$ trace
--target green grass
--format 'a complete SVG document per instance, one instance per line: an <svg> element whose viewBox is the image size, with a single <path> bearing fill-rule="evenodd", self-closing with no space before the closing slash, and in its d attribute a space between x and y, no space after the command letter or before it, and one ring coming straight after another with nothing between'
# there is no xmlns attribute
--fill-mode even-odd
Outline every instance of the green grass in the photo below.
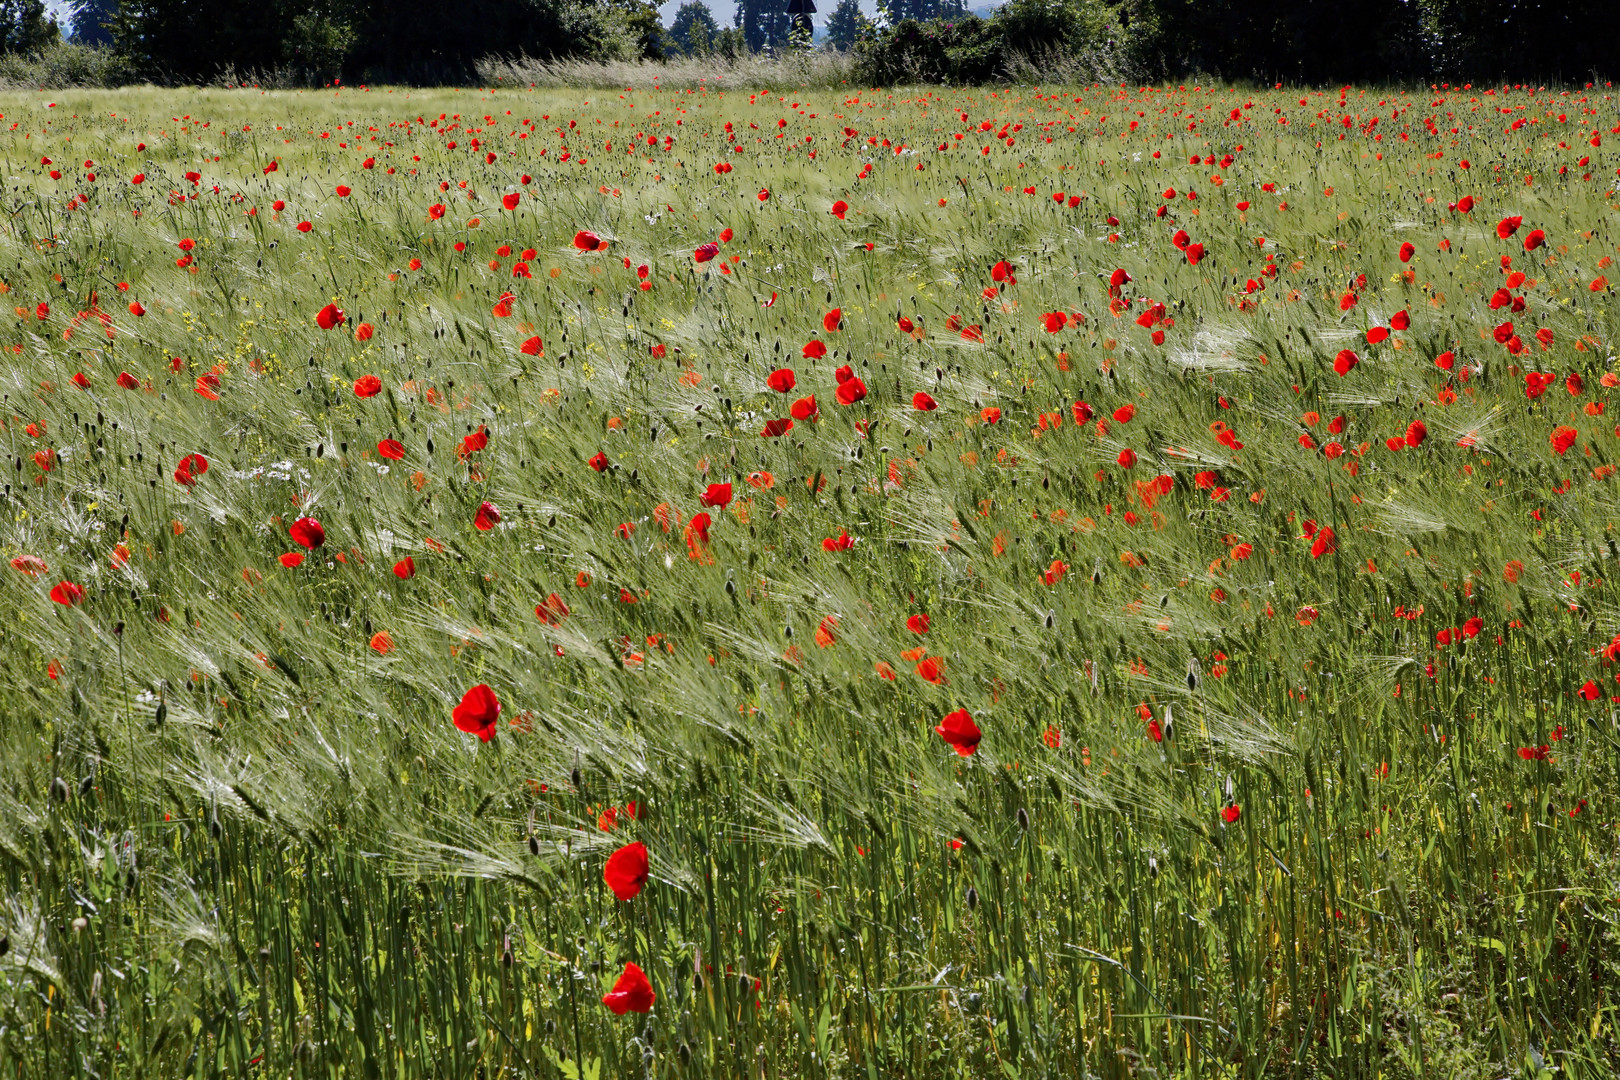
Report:
<svg viewBox="0 0 1620 1080"><path fill-rule="evenodd" d="M1251 91L1225 89L749 92L74 92L0 97L8 123L0 272L16 312L0 341L6 468L0 552L46 563L37 575L0 566L9 625L0 643L0 1072L15 1077L1606 1077L1615 1071L1617 729L1615 538L1614 296L1598 279L1616 252L1612 95ZM652 851L652 881L623 903L602 882L606 855L635 839ZM629 960L650 974L655 1009L618 1018L600 1001ZM455 729L450 711L478 683L504 704L491 742ZM932 729L967 708L984 740L961 758ZM702 543L688 528L710 483L734 485ZM319 519L327 541L287 569L297 516ZM812 393L820 412L777 439L759 432ZM834 398L844 364L870 391L852 406ZM1516 271L1523 312L1486 306ZM1406 310L1411 326L1372 346L1364 333ZM1527 348L1515 357L1490 331L1509 317ZM194 452L210 466L187 487L173 473ZM1207 252L1195 266L1171 242L1178 227ZM1164 302L1163 345L1135 318ZM546 626L534 609L555 593L570 613ZM1107 279L1119 267L1134 278L1111 311ZM790 395L767 387L777 367L798 373ZM81 604L52 602L59 581L83 587ZM348 321L328 332L314 318L333 302ZM1421 418L1422 446L1386 448ZM734 230L707 265L693 250ZM1557 377L1533 400L1525 371Z"/></svg>

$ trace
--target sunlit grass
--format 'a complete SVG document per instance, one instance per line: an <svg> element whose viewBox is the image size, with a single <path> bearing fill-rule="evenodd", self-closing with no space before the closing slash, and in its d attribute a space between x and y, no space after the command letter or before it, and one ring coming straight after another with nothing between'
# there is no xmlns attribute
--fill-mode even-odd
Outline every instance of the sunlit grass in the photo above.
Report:
<svg viewBox="0 0 1620 1080"><path fill-rule="evenodd" d="M9 132L0 276L15 315L0 345L4 424L4 742L0 749L0 1061L18 1076L1468 1076L1613 1074L1615 725L1614 460L1611 154L1588 141L1601 95L1089 89L760 94L698 90L60 93L0 97ZM650 882L629 902L603 884L606 857L633 840L650 849ZM653 1011L616 1017L601 1001L631 960L651 978ZM456 729L451 711L478 684L503 704L492 740ZM963 708L983 739L963 757L934 728ZM289 530L301 516L320 521L325 543L301 547ZM844 365L868 392L849 406L837 397ZM1492 338L1511 319L1522 353Z"/></svg>

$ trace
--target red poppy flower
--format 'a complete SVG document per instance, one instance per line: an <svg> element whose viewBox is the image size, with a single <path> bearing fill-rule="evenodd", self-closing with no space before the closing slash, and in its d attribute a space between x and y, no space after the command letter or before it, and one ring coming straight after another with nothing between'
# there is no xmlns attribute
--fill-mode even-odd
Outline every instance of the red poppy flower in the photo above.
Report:
<svg viewBox="0 0 1620 1080"><path fill-rule="evenodd" d="M1497 235L1502 239L1511 238L1518 230L1522 223L1522 216L1510 216L1501 220L1496 227Z"/></svg>
<svg viewBox="0 0 1620 1080"><path fill-rule="evenodd" d="M1382 327L1372 327L1366 331L1366 339L1369 344L1375 345L1381 343L1390 336L1390 332L1388 328Z"/></svg>
<svg viewBox="0 0 1620 1080"><path fill-rule="evenodd" d="M307 556L300 552L288 552L279 556L278 560L283 567L291 569L301 566Z"/></svg>
<svg viewBox="0 0 1620 1080"><path fill-rule="evenodd" d="M540 337L534 336L524 341L520 347L520 352L526 355L539 357L544 355L542 342Z"/></svg>
<svg viewBox="0 0 1620 1080"><path fill-rule="evenodd" d="M1555 452L1561 456L1567 452L1574 444L1579 436L1575 428L1564 426L1559 426L1550 434L1550 442Z"/></svg>
<svg viewBox="0 0 1620 1080"><path fill-rule="evenodd" d="M1184 249L1186 258L1189 264L1196 265L1200 262L1205 253L1205 249L1203 245L1199 243L1194 243L1189 245Z"/></svg>
<svg viewBox="0 0 1620 1080"><path fill-rule="evenodd" d="M62 606L73 606L82 602L84 598L84 591L80 585L64 580L51 588L49 595L52 601Z"/></svg>
<svg viewBox="0 0 1620 1080"><path fill-rule="evenodd" d="M600 473L605 471L609 466L609 462L605 452L599 452L589 460L587 463L592 469Z"/></svg>
<svg viewBox="0 0 1620 1080"><path fill-rule="evenodd" d="M127 372L121 372L116 380L119 386L127 390L137 390L140 386L140 382L136 377Z"/></svg>
<svg viewBox="0 0 1620 1080"><path fill-rule="evenodd" d="M1530 232L1525 238L1523 244L1526 251L1532 251L1544 245L1546 241L1544 230L1537 229Z"/></svg>
<svg viewBox="0 0 1620 1080"><path fill-rule="evenodd" d="M840 308L835 308L825 314L822 321L825 330L830 333L835 332L841 329L842 312Z"/></svg>
<svg viewBox="0 0 1620 1080"><path fill-rule="evenodd" d="M408 556L395 563L391 571L401 580L408 580L413 577L416 571L413 557Z"/></svg>
<svg viewBox="0 0 1620 1080"><path fill-rule="evenodd" d="M1241 812L1240 806L1233 804L1222 809L1221 814L1222 820L1228 824L1232 824L1239 820Z"/></svg>
<svg viewBox="0 0 1620 1080"><path fill-rule="evenodd" d="M481 502L475 515L474 524L479 531L489 531L502 520L498 508L491 502Z"/></svg>
<svg viewBox="0 0 1620 1080"><path fill-rule="evenodd" d="M992 280L999 283L1004 282L1011 284L1017 284L1013 272L1013 266L1004 260L994 263L991 272Z"/></svg>
<svg viewBox="0 0 1620 1080"><path fill-rule="evenodd" d="M1346 375L1360 362L1360 358L1353 351L1346 349L1338 353L1334 362L1334 369L1337 374L1342 377Z"/></svg>
<svg viewBox="0 0 1620 1080"><path fill-rule="evenodd" d="M317 324L321 329L330 331L343 323L346 318L345 313L334 304L327 304L317 314L315 320Z"/></svg>
<svg viewBox="0 0 1620 1080"><path fill-rule="evenodd" d="M848 536L847 531L842 530L837 538L824 538L822 544L824 551L833 552L839 552L847 550L853 545L854 539Z"/></svg>
<svg viewBox="0 0 1620 1080"><path fill-rule="evenodd" d="M606 883L620 901L629 901L639 895L649 878L649 861L647 849L643 843L635 842L620 848L609 857L604 868L603 876Z"/></svg>
<svg viewBox="0 0 1620 1080"><path fill-rule="evenodd" d="M503 196L502 203L505 209L510 211L516 209L519 204L521 197L520 193L513 192Z"/></svg>
<svg viewBox="0 0 1620 1080"><path fill-rule="evenodd" d="M47 571L47 564L39 557L29 554L24 554L11 559L10 564L13 569L32 577Z"/></svg>
<svg viewBox="0 0 1620 1080"><path fill-rule="evenodd" d="M377 453L383 458L391 460L402 460L405 453L404 445L396 439L382 439L377 445Z"/></svg>
<svg viewBox="0 0 1620 1080"><path fill-rule="evenodd" d="M938 407L937 402L928 393L920 391L914 394L912 401L914 409L918 411L935 411Z"/></svg>
<svg viewBox="0 0 1620 1080"><path fill-rule="evenodd" d="M354 392L358 397L367 398L377 395L383 387L380 378L371 374L360 376L354 383Z"/></svg>
<svg viewBox="0 0 1620 1080"><path fill-rule="evenodd" d="M924 657L918 661L915 670L916 674L925 681L937 685L943 685L946 681L943 673L944 669L944 661L936 657Z"/></svg>
<svg viewBox="0 0 1620 1080"><path fill-rule="evenodd" d="M780 437L792 429L794 423L792 419L783 418L768 420L760 432L762 437L771 438Z"/></svg>
<svg viewBox="0 0 1620 1080"><path fill-rule="evenodd" d="M782 368L771 373L767 379L767 385L774 391L785 394L793 390L796 385L796 375L792 369Z"/></svg>
<svg viewBox="0 0 1620 1080"><path fill-rule="evenodd" d="M908 630L916 634L925 635L929 632L930 624L930 617L926 614L919 613L909 617L906 623Z"/></svg>
<svg viewBox="0 0 1620 1080"><path fill-rule="evenodd" d="M911 334L915 329L915 325L909 317L901 316L897 320L897 327L903 334Z"/></svg>
<svg viewBox="0 0 1620 1080"><path fill-rule="evenodd" d="M698 264L706 263L713 260L718 255L719 249L718 244L710 242L701 245L694 250L694 259Z"/></svg>
<svg viewBox="0 0 1620 1080"><path fill-rule="evenodd" d="M732 228L728 227L721 230L718 236L720 243L729 243L733 238L734 234Z"/></svg>
<svg viewBox="0 0 1620 1080"><path fill-rule="evenodd" d="M181 459L174 472L174 478L177 483L183 486L193 486L196 482L196 477L206 472L208 468L208 461L202 454L191 454Z"/></svg>
<svg viewBox="0 0 1620 1080"><path fill-rule="evenodd" d="M1118 465L1122 468L1127 469L1132 468L1136 463L1138 458L1134 450L1128 448L1121 450L1116 459Z"/></svg>
<svg viewBox="0 0 1620 1080"><path fill-rule="evenodd" d="M970 756L974 753L982 738L982 733L967 709L959 709L945 716L935 730L961 756Z"/></svg>
<svg viewBox="0 0 1620 1080"><path fill-rule="evenodd" d="M325 534L324 529L318 521L309 517L301 517L295 521L289 529L289 535L294 542L307 549L312 549L322 546L325 540Z"/></svg>
<svg viewBox="0 0 1620 1080"><path fill-rule="evenodd" d="M700 503L705 506L717 507L723 509L728 506L733 496L732 484L728 483L715 483L708 485L705 491L700 497Z"/></svg>
<svg viewBox="0 0 1620 1080"><path fill-rule="evenodd" d="M485 684L479 684L466 691L459 704L453 709L452 716L455 727L461 731L477 735L482 742L488 742L494 737L502 706L491 689Z"/></svg>
<svg viewBox="0 0 1620 1080"><path fill-rule="evenodd" d="M1334 553L1337 549L1336 536L1332 528L1325 526L1315 531L1311 551L1312 558L1319 559L1325 555Z"/></svg>
<svg viewBox="0 0 1620 1080"><path fill-rule="evenodd" d="M810 420L819 414L815 397L811 395L795 401L791 407L790 412L793 419L800 421Z"/></svg>
<svg viewBox="0 0 1620 1080"><path fill-rule="evenodd" d="M553 627L560 625L562 619L570 614L570 609L562 599L555 593L550 593L546 600L535 607L535 615L542 624Z"/></svg>
<svg viewBox="0 0 1620 1080"><path fill-rule="evenodd" d="M832 215L841 220L845 220L845 215L849 208L847 203L842 200L837 200L832 206L830 211Z"/></svg>
<svg viewBox="0 0 1620 1080"><path fill-rule="evenodd" d="M1414 448L1420 446L1426 438L1427 430L1422 421L1414 420L1407 429L1404 440L1406 445Z"/></svg>
<svg viewBox="0 0 1620 1080"><path fill-rule="evenodd" d="M1399 260L1404 263L1410 262L1416 252L1415 246L1410 241L1402 244L1399 250Z"/></svg>
<svg viewBox="0 0 1620 1080"><path fill-rule="evenodd" d="M851 405L863 399L867 394L867 388L863 381L852 375L840 382L835 393L836 400L843 405Z"/></svg>
<svg viewBox="0 0 1620 1080"><path fill-rule="evenodd" d="M602 242L597 235L589 231L581 230L576 232L573 242L575 248L582 251L594 251L602 247Z"/></svg>
<svg viewBox="0 0 1620 1080"><path fill-rule="evenodd" d="M802 355L808 359L819 359L826 356L827 350L825 344L818 340L813 339L802 348Z"/></svg>
<svg viewBox="0 0 1620 1080"><path fill-rule="evenodd" d="M616 1015L622 1016L629 1012L646 1013L651 1010L656 1000L656 996L644 971L635 963L629 962L609 993L603 996L603 1003Z"/></svg>

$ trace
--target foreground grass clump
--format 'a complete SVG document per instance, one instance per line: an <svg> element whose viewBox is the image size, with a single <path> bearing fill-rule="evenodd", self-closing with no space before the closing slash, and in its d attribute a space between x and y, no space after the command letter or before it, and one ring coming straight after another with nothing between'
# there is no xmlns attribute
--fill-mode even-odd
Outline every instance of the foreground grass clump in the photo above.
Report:
<svg viewBox="0 0 1620 1080"><path fill-rule="evenodd" d="M2 287L15 308L0 354L6 451L0 770L0 1061L15 1076L1393 1076L1612 1075L1615 1055L1617 735L1616 461L1611 96L1474 90L1422 94L1087 89L778 95L700 91L9 96Z"/></svg>

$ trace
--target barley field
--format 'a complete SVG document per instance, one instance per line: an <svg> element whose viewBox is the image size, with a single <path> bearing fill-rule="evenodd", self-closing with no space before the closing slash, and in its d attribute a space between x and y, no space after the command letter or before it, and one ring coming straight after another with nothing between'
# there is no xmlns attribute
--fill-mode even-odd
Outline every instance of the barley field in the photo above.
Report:
<svg viewBox="0 0 1620 1080"><path fill-rule="evenodd" d="M0 691L0 1075L38 1077L898 1078L1610 1077L1618 1066L1620 579L1615 273L1619 110L1610 88L1295 89L1216 86L754 91L679 88L4 93L2 463Z"/></svg>

